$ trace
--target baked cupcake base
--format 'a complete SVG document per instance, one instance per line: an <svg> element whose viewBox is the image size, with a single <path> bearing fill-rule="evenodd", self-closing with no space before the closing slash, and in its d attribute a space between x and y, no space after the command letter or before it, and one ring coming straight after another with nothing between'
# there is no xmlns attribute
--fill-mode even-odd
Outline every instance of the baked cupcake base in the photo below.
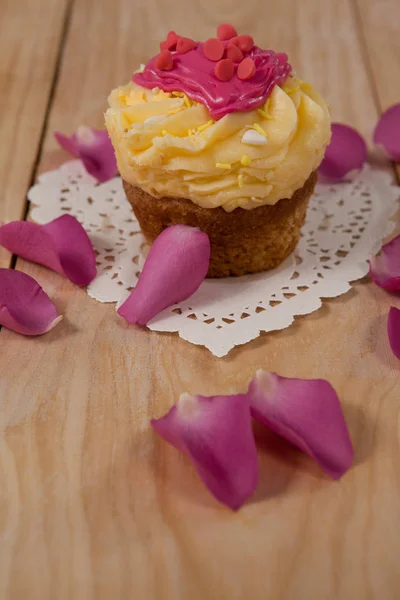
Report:
<svg viewBox="0 0 400 600"><path fill-rule="evenodd" d="M317 173L313 172L303 186L295 192L291 198L279 200L274 206L265 205L251 210L238 208L228 214L222 207L210 209L201 208L189 200L177 198L154 198L143 190L123 181L125 192L147 241L151 244L166 227L178 224L183 224L198 228L208 234L211 245L211 257L208 277L215 278L237 276L269 270L278 266L295 249L300 237L300 230L304 222L308 203L317 180Z"/></svg>

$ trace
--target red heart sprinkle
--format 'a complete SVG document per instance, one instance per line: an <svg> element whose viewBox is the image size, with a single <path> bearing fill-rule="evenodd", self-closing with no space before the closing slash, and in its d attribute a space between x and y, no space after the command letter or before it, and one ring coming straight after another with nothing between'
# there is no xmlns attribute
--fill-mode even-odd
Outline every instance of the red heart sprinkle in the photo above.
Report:
<svg viewBox="0 0 400 600"><path fill-rule="evenodd" d="M160 50L171 50L175 49L176 46L179 38L175 31L170 31L168 32L166 41L161 42L160 45Z"/></svg>
<svg viewBox="0 0 400 600"><path fill-rule="evenodd" d="M173 67L173 59L172 55L170 51L166 49L165 49L161 51L156 60L155 65L158 69L163 70L171 70Z"/></svg>
<svg viewBox="0 0 400 600"><path fill-rule="evenodd" d="M184 54L188 52L196 47L196 43L191 39L183 37L182 37L177 40L176 50L178 54Z"/></svg>
<svg viewBox="0 0 400 600"><path fill-rule="evenodd" d="M226 49L226 57L237 63L241 62L243 59L243 54L239 47L234 44L230 43L229 43Z"/></svg>
<svg viewBox="0 0 400 600"><path fill-rule="evenodd" d="M221 41L216 38L210 38L204 42L203 50L205 55L208 59L216 62L221 59L224 53L224 46Z"/></svg>
<svg viewBox="0 0 400 600"><path fill-rule="evenodd" d="M218 39L224 41L229 40L233 37L238 35L236 30L232 25L228 24L222 24L218 26L217 31L217 35Z"/></svg>
<svg viewBox="0 0 400 600"><path fill-rule="evenodd" d="M229 81L232 77L234 73L234 65L231 59L227 58L219 61L216 65L214 71L215 75L219 80L224 82Z"/></svg>
<svg viewBox="0 0 400 600"><path fill-rule="evenodd" d="M253 47L254 45L254 41L251 35L241 35L231 39L230 42L238 46L242 51L242 52L246 52L250 51Z"/></svg>
<svg viewBox="0 0 400 600"><path fill-rule="evenodd" d="M250 79L254 75L256 71L256 67L254 61L251 57L245 57L239 65L237 70L237 74L238 78L242 80L246 80Z"/></svg>

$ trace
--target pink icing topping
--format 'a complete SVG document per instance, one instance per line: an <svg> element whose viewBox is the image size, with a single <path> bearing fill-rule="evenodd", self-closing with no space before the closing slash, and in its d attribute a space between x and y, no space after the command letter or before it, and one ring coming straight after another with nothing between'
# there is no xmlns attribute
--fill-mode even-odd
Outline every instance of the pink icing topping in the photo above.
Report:
<svg viewBox="0 0 400 600"><path fill-rule="evenodd" d="M230 113L240 111L249 111L261 106L271 93L274 86L282 84L292 70L285 53L276 53L271 50L263 50L256 46L243 55L251 57L254 61L256 69L255 73L250 79L242 80L237 77L236 70L230 81L221 81L214 75L215 63L204 56L203 43L198 43L196 48L182 55L172 52L173 60L173 69L168 71L157 69L156 64L158 55L149 60L143 72L134 74L133 79L135 83L150 89L157 87L166 92L179 91L183 92L190 98L201 103L207 107L213 119L217 120ZM224 47L228 45L229 41L223 41Z"/></svg>

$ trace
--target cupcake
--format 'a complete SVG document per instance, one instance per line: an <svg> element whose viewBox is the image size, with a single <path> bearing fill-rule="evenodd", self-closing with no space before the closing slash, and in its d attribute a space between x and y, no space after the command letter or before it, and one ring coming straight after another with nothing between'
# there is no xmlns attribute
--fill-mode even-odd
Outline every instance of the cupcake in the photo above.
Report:
<svg viewBox="0 0 400 600"><path fill-rule="evenodd" d="M298 243L308 204L317 179L317 170L330 139L330 116L327 104L311 85L294 76L287 55L257 47L250 35L238 35L233 27L225 24L218 28L217 37L199 43L171 32L160 45L160 52L134 74L131 82L112 91L105 117L126 194L146 239L150 244L167 227L178 223L196 227L208 234L211 245L209 277L237 276L275 268L292 252Z"/></svg>

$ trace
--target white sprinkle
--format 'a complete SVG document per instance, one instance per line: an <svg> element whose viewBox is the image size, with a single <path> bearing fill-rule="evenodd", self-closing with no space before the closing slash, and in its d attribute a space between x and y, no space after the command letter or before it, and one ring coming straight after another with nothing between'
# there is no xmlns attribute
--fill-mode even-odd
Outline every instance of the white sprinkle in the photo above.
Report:
<svg viewBox="0 0 400 600"><path fill-rule="evenodd" d="M242 139L242 143L250 145L265 145L267 142L267 138L255 130L253 129L248 129L243 135Z"/></svg>
<svg viewBox="0 0 400 600"><path fill-rule="evenodd" d="M145 64L141 63L140 66L140 72L143 72L145 68Z"/></svg>

